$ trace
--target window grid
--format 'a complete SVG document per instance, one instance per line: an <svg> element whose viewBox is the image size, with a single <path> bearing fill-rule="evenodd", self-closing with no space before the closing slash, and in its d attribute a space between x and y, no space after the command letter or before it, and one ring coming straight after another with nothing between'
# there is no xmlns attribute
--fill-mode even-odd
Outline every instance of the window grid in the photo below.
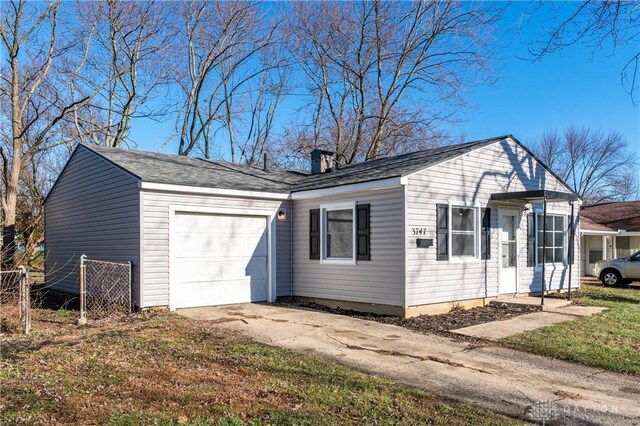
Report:
<svg viewBox="0 0 640 426"><path fill-rule="evenodd" d="M548 264L563 263L565 254L565 217L561 215L546 214L546 240L544 262ZM541 264L543 260L543 222L544 216L538 213L537 225L537 263Z"/></svg>

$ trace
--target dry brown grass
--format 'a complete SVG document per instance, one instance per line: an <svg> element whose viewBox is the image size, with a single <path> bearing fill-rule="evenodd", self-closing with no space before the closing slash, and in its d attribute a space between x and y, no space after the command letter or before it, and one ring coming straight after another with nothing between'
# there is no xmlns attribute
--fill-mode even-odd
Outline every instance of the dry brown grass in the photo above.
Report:
<svg viewBox="0 0 640 426"><path fill-rule="evenodd" d="M46 311L34 315L34 336L5 335L2 339L0 418L2 424L195 424L502 424L513 423L509 419L462 404L449 401L311 357L256 343L230 333L212 322L197 322L169 313L140 314L123 318L115 322L101 321L84 328L75 325L76 313L71 311Z"/></svg>

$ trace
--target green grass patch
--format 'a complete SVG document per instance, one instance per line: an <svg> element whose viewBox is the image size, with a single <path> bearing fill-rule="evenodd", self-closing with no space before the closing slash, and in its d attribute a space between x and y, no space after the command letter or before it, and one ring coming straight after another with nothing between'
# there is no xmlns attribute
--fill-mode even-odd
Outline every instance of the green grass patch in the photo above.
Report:
<svg viewBox="0 0 640 426"><path fill-rule="evenodd" d="M60 316L61 321L35 323L33 336L4 336L0 346L0 378L2 385L0 396L0 424L56 424L155 425L348 425L359 424L392 425L438 424L443 425L498 425L515 424L514 420L465 404L443 399L423 391L364 374L328 361L253 342L238 336L213 323L193 321L170 313L137 315L110 323L103 322L85 327L76 327L74 317Z"/></svg>
<svg viewBox="0 0 640 426"><path fill-rule="evenodd" d="M583 285L574 299L578 304L608 307L607 311L595 315L510 337L502 340L507 345L535 353L625 373L640 374L640 288L612 288L595 285Z"/></svg>

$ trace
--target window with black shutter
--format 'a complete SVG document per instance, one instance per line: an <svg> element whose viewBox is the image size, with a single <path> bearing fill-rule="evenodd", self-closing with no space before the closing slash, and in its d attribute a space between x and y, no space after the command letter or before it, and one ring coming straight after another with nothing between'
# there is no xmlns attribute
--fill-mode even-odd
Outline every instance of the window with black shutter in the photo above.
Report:
<svg viewBox="0 0 640 426"><path fill-rule="evenodd" d="M437 260L440 261L449 260L448 247L448 214L449 208L447 204L437 204L437 239L436 243L437 255Z"/></svg>
<svg viewBox="0 0 640 426"><path fill-rule="evenodd" d="M320 259L320 209L311 209L310 212L309 235L309 259Z"/></svg>
<svg viewBox="0 0 640 426"><path fill-rule="evenodd" d="M483 208L482 211L482 221L481 254L481 259L491 259L491 241L490 237L491 219L491 208Z"/></svg>
<svg viewBox="0 0 640 426"><path fill-rule="evenodd" d="M371 259L370 250L370 204L358 204L356 208L357 210L357 260L363 261L367 261Z"/></svg>

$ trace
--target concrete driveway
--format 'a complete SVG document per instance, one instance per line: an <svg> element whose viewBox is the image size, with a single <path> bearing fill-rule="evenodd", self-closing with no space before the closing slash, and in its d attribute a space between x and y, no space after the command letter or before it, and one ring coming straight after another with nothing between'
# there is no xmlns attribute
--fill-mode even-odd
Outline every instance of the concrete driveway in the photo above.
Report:
<svg viewBox="0 0 640 426"><path fill-rule="evenodd" d="M435 394L468 402L501 413L531 421L546 420L547 424L587 424L640 425L640 382L638 378L489 345L480 345L458 341L435 335L424 335L399 327L317 311L258 304L239 305L178 310L180 314L196 320L218 320L219 325L247 334L256 341L326 358L360 370L424 389Z"/></svg>

